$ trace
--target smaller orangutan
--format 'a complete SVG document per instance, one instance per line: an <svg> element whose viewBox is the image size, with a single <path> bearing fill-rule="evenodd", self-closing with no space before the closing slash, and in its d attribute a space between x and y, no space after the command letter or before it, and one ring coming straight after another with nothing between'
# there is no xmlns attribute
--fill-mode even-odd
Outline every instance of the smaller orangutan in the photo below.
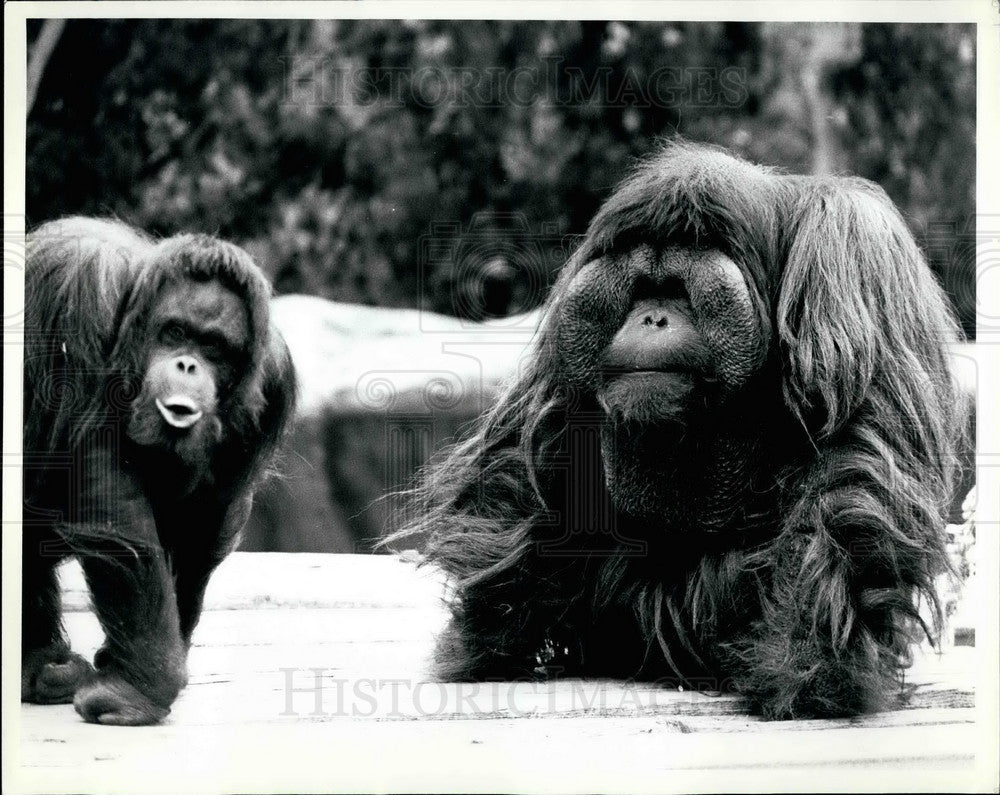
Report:
<svg viewBox="0 0 1000 795"><path fill-rule="evenodd" d="M295 380L287 347L269 321L270 286L257 266L241 248L204 235L180 235L158 242L116 221L70 218L45 224L28 236L25 301L23 587L21 699L31 703L72 703L88 722L127 725L151 724L163 720L187 679L186 658L210 574L236 544L249 513L254 489L276 450L294 406ZM81 562L105 639L92 664L70 649L63 631L56 566L69 555Z"/></svg>

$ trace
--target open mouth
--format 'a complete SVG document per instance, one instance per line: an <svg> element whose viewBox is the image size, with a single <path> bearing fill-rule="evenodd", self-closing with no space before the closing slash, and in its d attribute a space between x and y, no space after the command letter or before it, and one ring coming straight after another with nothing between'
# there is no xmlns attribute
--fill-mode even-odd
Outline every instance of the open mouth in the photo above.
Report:
<svg viewBox="0 0 1000 795"><path fill-rule="evenodd" d="M183 429L190 428L202 418L203 413L192 399L184 395L175 395L162 400L157 398L155 402L158 409L166 422L173 427Z"/></svg>

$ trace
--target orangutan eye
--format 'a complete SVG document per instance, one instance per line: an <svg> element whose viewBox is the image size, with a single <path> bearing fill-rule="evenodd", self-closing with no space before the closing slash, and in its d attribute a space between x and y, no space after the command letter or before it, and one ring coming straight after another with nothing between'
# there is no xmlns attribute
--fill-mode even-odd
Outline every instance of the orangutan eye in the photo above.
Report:
<svg viewBox="0 0 1000 795"><path fill-rule="evenodd" d="M170 322L162 329L160 337L164 343L176 345L184 343L188 337L187 333L183 326L175 322Z"/></svg>

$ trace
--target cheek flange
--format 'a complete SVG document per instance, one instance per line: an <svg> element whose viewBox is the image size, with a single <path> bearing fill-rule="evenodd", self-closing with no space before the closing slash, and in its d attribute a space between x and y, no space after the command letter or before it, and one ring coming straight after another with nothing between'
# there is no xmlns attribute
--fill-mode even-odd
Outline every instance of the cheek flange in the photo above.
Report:
<svg viewBox="0 0 1000 795"><path fill-rule="evenodd" d="M762 322L751 296L749 287L743 273L734 261L717 250L700 250L671 248L663 250L660 259L661 278L675 276L683 280L695 315L698 329L712 353L719 385L723 392L738 392L763 365L766 358L767 341Z"/></svg>
<svg viewBox="0 0 1000 795"><path fill-rule="evenodd" d="M553 324L551 337L554 341L554 361L563 382L573 388L595 391L599 385L599 365L603 351L626 315L628 307L628 284L624 274L619 271L615 261L603 258L587 263L573 276L566 289L557 299L553 307Z"/></svg>

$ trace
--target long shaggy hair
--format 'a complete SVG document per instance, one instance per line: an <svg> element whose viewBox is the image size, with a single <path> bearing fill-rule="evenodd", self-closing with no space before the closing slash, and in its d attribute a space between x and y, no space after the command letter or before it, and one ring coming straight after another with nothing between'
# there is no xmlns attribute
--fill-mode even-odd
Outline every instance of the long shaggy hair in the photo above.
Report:
<svg viewBox="0 0 1000 795"><path fill-rule="evenodd" d="M245 253L236 246L206 236L179 235L157 242L140 231L113 220L72 217L47 223L33 232L28 241L28 255L32 268L25 296L30 331L25 340L25 450L64 450L76 448L84 434L120 423L141 389L147 346L146 317L166 285L185 279L222 282L245 299L254 346L237 389L230 394L221 414L226 417L227 438L239 446L240 485L252 482L272 456L284 432L286 418L294 401L294 388L290 384L291 363L282 340L269 328L270 285Z"/></svg>
<svg viewBox="0 0 1000 795"><path fill-rule="evenodd" d="M72 217L42 225L28 236L25 284L24 449L25 453L22 574L22 702L72 703L89 722L132 725L162 721L187 678L186 657L211 572L235 546L250 511L254 490L278 447L295 408L295 378L289 351L268 317L270 288L258 266L237 246L205 236L180 235L158 242L116 221ZM56 565L71 554L80 559L105 640L92 665L71 650L63 629Z"/></svg>
<svg viewBox="0 0 1000 795"><path fill-rule="evenodd" d="M899 213L879 187L860 178L786 176L708 147L674 142L633 171L601 209L552 291L529 363L499 402L483 417L472 437L450 451L416 491L419 519L397 537L428 534L427 556L451 576L453 620L438 645L439 673L447 679L567 675L639 677L742 693L749 708L771 718L852 714L885 706L920 626L919 601L936 606L933 578L947 566L943 531L965 401L952 378L948 348L959 335L944 296ZM664 469L654 487L669 496L673 511L641 519L608 494L600 446L586 430L606 421L596 400L598 356L626 314L636 279L626 267L584 271L594 262L643 249L717 250L736 263L749 291L754 347L738 353L745 367L728 406L750 406L688 427L674 440L686 454ZM734 342L723 305L701 331L715 351L721 381L726 382ZM734 428L732 444L712 424Z"/></svg>

